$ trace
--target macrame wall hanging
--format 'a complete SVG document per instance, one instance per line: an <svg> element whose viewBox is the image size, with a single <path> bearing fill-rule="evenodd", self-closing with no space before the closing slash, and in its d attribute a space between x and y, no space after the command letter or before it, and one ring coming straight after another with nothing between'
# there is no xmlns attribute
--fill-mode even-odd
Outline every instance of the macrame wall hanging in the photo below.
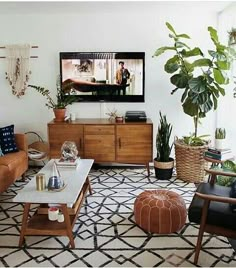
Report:
<svg viewBox="0 0 236 268"><path fill-rule="evenodd" d="M29 75L32 73L29 69L30 50L31 46L29 44L25 44L23 45L7 45L6 48L7 70L6 74L6 78L9 82L10 86L11 86L13 95L16 95L18 98L24 95L26 89L28 85Z"/></svg>

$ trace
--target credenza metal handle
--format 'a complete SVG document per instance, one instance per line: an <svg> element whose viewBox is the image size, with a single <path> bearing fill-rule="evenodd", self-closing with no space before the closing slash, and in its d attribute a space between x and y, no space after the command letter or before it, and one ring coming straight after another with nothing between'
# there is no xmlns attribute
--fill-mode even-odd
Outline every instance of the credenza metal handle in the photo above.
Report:
<svg viewBox="0 0 236 268"><path fill-rule="evenodd" d="M121 138L118 139L119 147L120 149L121 147Z"/></svg>
<svg viewBox="0 0 236 268"><path fill-rule="evenodd" d="M80 149L82 149L82 139L80 137L79 146L80 144Z"/></svg>

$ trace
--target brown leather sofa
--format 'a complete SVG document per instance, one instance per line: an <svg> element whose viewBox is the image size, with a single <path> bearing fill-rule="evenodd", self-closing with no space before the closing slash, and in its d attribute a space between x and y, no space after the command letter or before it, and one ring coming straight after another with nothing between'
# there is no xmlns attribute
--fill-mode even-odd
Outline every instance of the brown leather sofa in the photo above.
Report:
<svg viewBox="0 0 236 268"><path fill-rule="evenodd" d="M25 172L27 171L28 167L28 146L25 134L15 134L15 139L17 146L19 150L18 152L10 153L0 157L0 193L4 192L16 179L22 176L24 179Z"/></svg>

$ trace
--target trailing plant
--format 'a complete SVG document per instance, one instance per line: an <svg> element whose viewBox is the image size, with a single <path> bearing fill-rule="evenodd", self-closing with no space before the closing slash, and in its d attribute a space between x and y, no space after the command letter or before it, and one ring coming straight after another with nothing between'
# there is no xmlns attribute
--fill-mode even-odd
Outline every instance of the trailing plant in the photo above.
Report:
<svg viewBox="0 0 236 268"><path fill-rule="evenodd" d="M214 49L208 51L208 56L204 56L202 49L195 47L192 48L183 41L191 38L186 34L178 34L170 23L166 22L166 25L170 32L169 36L173 42L173 45L161 47L155 51L154 56L157 57L168 50L174 54L167 61L164 67L164 70L171 75L170 80L175 87L170 94L174 94L178 90L182 91L181 103L185 113L193 118L194 124L194 136L197 137L198 125L200 118L204 118L209 111L217 109L218 102L218 98L225 95L225 89L221 86L229 83L229 79L226 73L226 71L230 69L230 65L234 52L232 48L226 46L220 43L217 32L213 27L208 27L210 37L214 45Z"/></svg>
<svg viewBox="0 0 236 268"><path fill-rule="evenodd" d="M51 94L49 90L39 86L33 85L29 85L27 86L33 88L41 94L46 97L47 101L47 102L45 105L50 109L64 109L69 105L73 103L76 99L77 98L73 95L66 95L65 91L66 91L67 88L70 88L72 83L62 87L62 90L60 87L60 81L58 77L56 87L57 87L56 100L53 99L50 94Z"/></svg>
<svg viewBox="0 0 236 268"><path fill-rule="evenodd" d="M218 139L225 139L226 137L226 132L225 128L216 128L215 133L215 138Z"/></svg>
<svg viewBox="0 0 236 268"><path fill-rule="evenodd" d="M169 162L170 154L173 146L173 142L170 146L170 138L172 131L172 125L169 123L167 121L166 115L164 115L162 116L161 112L159 112L160 116L160 120L156 137L156 142L157 158L156 156L157 161L164 162Z"/></svg>

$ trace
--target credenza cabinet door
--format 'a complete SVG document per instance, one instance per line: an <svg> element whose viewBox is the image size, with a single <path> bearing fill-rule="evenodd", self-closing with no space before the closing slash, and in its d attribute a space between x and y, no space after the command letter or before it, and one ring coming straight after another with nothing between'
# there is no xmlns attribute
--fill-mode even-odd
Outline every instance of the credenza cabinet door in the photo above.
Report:
<svg viewBox="0 0 236 268"><path fill-rule="evenodd" d="M76 143L79 154L80 157L84 157L84 152L83 143L84 145L83 136L83 125L62 124L57 123L59 124L48 124L48 135L50 151L50 158L60 158L61 154L61 148L62 144L66 141L73 141Z"/></svg>
<svg viewBox="0 0 236 268"><path fill-rule="evenodd" d="M116 161L126 163L143 163L152 162L152 125L148 124L133 125L116 125Z"/></svg>
<svg viewBox="0 0 236 268"><path fill-rule="evenodd" d="M115 127L114 125L110 126L102 125L85 125L84 128L84 157L87 158L91 158L95 160L95 162L115 162Z"/></svg>

